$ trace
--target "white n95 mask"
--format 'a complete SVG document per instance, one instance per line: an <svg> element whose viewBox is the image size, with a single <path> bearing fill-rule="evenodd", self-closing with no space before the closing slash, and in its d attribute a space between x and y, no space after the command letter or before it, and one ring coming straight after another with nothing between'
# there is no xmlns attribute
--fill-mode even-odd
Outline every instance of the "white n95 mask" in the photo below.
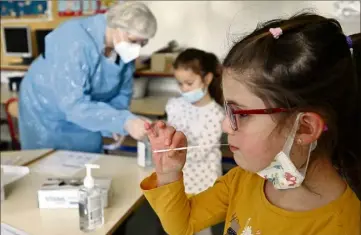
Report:
<svg viewBox="0 0 361 235"><path fill-rule="evenodd" d="M285 144L282 150L278 153L273 161L269 166L262 170L256 173L266 179L270 181L276 189L287 189L299 187L302 183L304 181L311 153L317 146L317 141L311 143L309 148L306 165L304 171L305 172L300 172L292 162L290 158L290 154L291 150L299 125L299 121L302 114L301 112L297 117L290 134L287 139Z"/></svg>
<svg viewBox="0 0 361 235"><path fill-rule="evenodd" d="M114 49L124 63L128 63L137 58L138 56L139 58L141 46L139 44L127 42L126 41L122 41L118 43L114 43Z"/></svg>

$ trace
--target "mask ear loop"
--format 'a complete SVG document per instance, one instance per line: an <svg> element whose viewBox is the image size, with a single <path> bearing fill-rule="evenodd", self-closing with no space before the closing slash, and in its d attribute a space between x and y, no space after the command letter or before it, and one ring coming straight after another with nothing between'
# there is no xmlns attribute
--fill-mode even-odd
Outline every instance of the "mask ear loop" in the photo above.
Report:
<svg viewBox="0 0 361 235"><path fill-rule="evenodd" d="M296 137L296 133L299 127L299 121L303 113L299 113L297 116L294 124L290 134L287 139L283 149L284 149L284 153L288 156L290 156L291 149L295 138ZM317 140L313 142L310 145L308 153L307 160L305 168L303 175L305 176L308 168L311 153L317 146Z"/></svg>
<svg viewBox="0 0 361 235"><path fill-rule="evenodd" d="M201 88L205 95L208 93L209 85L211 84L207 85L206 82L206 78L207 74L203 74L202 72L201 79L203 84L203 88Z"/></svg>
<svg viewBox="0 0 361 235"><path fill-rule="evenodd" d="M288 136L283 148L283 152L288 156L290 155L291 150L296 134L297 131L299 127L299 123L300 117L301 117L303 113L299 113L296 118L295 122L293 126L289 136Z"/></svg>

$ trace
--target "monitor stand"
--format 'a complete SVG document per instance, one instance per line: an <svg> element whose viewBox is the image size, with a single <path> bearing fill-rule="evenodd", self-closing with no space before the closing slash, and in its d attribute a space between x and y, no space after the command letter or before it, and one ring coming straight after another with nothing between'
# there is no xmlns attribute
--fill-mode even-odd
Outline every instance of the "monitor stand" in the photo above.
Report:
<svg viewBox="0 0 361 235"><path fill-rule="evenodd" d="M18 65L28 66L33 62L34 58L32 57L22 57L22 61L20 62L15 63L11 63L11 65L16 65L20 66Z"/></svg>

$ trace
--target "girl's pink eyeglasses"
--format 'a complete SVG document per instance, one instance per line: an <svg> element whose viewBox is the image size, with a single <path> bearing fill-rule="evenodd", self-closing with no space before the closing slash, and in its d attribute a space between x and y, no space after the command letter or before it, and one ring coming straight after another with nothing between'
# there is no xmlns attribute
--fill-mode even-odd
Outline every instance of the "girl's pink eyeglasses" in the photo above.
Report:
<svg viewBox="0 0 361 235"><path fill-rule="evenodd" d="M290 109L282 108L278 108L258 109L252 109L246 110L238 108L237 109L235 104L231 102L224 101L224 105L227 117L229 118L231 125L232 129L236 131L238 130L237 121L236 115L252 115L267 114L271 114L284 112L288 112L289 110Z"/></svg>

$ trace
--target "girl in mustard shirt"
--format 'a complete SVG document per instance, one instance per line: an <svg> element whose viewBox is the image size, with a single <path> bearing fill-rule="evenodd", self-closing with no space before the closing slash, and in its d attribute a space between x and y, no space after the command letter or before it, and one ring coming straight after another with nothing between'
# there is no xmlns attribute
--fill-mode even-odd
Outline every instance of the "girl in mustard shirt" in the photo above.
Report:
<svg viewBox="0 0 361 235"><path fill-rule="evenodd" d="M189 235L225 220L224 235L360 235L361 159L361 60L360 34L345 36L339 23L335 20L312 14L303 13L287 19L277 19L265 23L234 45L224 60L223 88L227 118L222 122L223 129L228 135L228 143L238 166L217 180L213 187L188 199L184 191L182 170L186 159L186 151L172 151L154 154L155 172L140 184L147 199L160 218L164 228L171 235ZM154 150L188 146L184 134L161 122L145 125Z"/></svg>

